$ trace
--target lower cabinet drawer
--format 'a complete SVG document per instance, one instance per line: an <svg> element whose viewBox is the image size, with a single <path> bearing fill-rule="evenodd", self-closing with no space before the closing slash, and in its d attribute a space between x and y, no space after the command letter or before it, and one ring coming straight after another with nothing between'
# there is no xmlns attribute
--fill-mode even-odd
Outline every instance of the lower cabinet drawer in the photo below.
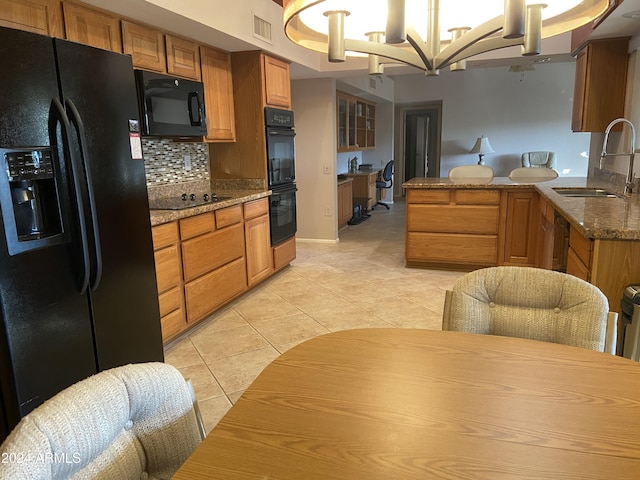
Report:
<svg viewBox="0 0 640 480"><path fill-rule="evenodd" d="M185 300L187 312L187 322L190 323L201 319L212 312L227 301L247 289L247 278L245 258L242 257L185 285Z"/></svg>
<svg viewBox="0 0 640 480"><path fill-rule="evenodd" d="M406 247L407 255L406 261L458 264L493 265L497 264L498 250L498 235L474 235L454 234L420 233L409 232L407 236L407 243Z"/></svg>
<svg viewBox="0 0 640 480"><path fill-rule="evenodd" d="M498 229L500 212L498 205L475 206L459 205L407 205L407 231L412 232L462 233L483 234L498 234Z"/></svg>
<svg viewBox="0 0 640 480"><path fill-rule="evenodd" d="M588 267L583 263L579 256L573 248L574 247L570 247L567 254L567 260L566 273L577 277L588 282L590 281L590 271Z"/></svg>
<svg viewBox="0 0 640 480"><path fill-rule="evenodd" d="M590 239L585 237L571 227L569 237L569 244L571 248L584 265L591 265L591 256L593 241Z"/></svg>
<svg viewBox="0 0 640 480"><path fill-rule="evenodd" d="M242 224L238 224L223 229L182 242L182 256L184 277L185 281L189 281L220 266L244 255L244 230Z"/></svg>
<svg viewBox="0 0 640 480"><path fill-rule="evenodd" d="M406 200L406 204L417 203L431 203L448 204L450 201L450 191L442 189L407 189Z"/></svg>
<svg viewBox="0 0 640 480"><path fill-rule="evenodd" d="M242 205L234 205L234 206L223 208L224 209L215 210L215 217L216 227L220 229L238 223L242 222L243 218L243 212Z"/></svg>
<svg viewBox="0 0 640 480"><path fill-rule="evenodd" d="M185 326L184 312L182 308L175 310L167 315L161 317L161 327L162 337L163 343L175 336L182 332Z"/></svg>
<svg viewBox="0 0 640 480"><path fill-rule="evenodd" d="M182 290L179 286L159 295L159 299L160 317L164 316L182 307Z"/></svg>
<svg viewBox="0 0 640 480"><path fill-rule="evenodd" d="M295 237L293 237L277 245L273 249L274 267L276 270L288 264L296 258L296 248Z"/></svg>
<svg viewBox="0 0 640 480"><path fill-rule="evenodd" d="M154 254L158 292L162 293L175 286L179 285L181 280L181 272L180 257L177 245L173 245L155 251Z"/></svg>
<svg viewBox="0 0 640 480"><path fill-rule="evenodd" d="M264 215L269 213L269 202L267 198L264 198L256 200L244 204L244 218L245 220L259 216Z"/></svg>

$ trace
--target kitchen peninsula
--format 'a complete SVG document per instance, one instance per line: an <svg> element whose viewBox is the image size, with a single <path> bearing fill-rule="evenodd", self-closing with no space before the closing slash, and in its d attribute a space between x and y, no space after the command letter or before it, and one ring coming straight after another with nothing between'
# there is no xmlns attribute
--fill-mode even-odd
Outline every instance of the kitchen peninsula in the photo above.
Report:
<svg viewBox="0 0 640 480"><path fill-rule="evenodd" d="M446 178L413 178L402 185L407 191L406 236L405 256L408 267L471 269L497 265L533 266L558 269L582 278L599 287L607 297L612 311L619 311L619 302L626 285L640 281L640 195L605 197L565 197L554 189L571 188L581 189L600 188L620 192L620 187L594 178L561 177L555 180L533 183L514 182L506 178L495 178L487 183L477 178L453 182Z"/></svg>

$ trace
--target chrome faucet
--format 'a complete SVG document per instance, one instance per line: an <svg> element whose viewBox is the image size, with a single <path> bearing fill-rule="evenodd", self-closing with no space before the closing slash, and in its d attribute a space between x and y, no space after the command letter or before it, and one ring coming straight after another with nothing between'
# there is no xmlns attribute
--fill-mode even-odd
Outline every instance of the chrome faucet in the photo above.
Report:
<svg viewBox="0 0 640 480"><path fill-rule="evenodd" d="M624 118L619 118L612 121L606 128L602 151L600 161L600 169L602 169L604 160L608 156L629 156L629 163L626 181L624 190L624 194L631 194L634 187L633 180L633 171L635 151L635 129L633 124L628 120ZM606 150L609 134L613 126L621 122L628 124L631 130L631 146L629 152L615 153L607 153Z"/></svg>

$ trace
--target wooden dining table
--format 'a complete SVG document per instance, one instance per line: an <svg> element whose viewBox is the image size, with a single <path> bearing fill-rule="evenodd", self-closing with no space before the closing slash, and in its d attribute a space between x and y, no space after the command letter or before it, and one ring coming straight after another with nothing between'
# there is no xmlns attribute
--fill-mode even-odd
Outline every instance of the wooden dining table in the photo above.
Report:
<svg viewBox="0 0 640 480"><path fill-rule="evenodd" d="M319 336L290 349L267 366L172 478L179 480L210 479L280 479L284 480L347 479L536 479L607 480L640 479L640 364L620 357L576 347L523 339L455 332L412 329L356 329Z"/></svg>

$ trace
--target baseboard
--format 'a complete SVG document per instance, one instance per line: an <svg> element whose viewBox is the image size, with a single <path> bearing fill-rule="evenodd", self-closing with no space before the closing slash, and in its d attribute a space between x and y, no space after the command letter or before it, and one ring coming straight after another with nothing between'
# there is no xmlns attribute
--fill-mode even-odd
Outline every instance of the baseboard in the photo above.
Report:
<svg viewBox="0 0 640 480"><path fill-rule="evenodd" d="M299 243L307 243L328 244L335 244L339 242L339 239L332 240L330 239L314 239L302 238L296 237L296 242Z"/></svg>

